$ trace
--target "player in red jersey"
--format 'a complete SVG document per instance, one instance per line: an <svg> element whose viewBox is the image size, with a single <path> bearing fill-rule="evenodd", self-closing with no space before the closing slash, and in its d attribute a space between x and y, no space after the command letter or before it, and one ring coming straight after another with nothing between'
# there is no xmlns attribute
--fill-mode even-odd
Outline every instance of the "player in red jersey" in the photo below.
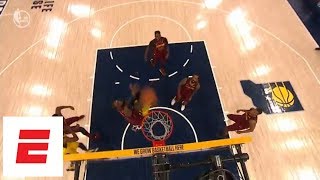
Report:
<svg viewBox="0 0 320 180"><path fill-rule="evenodd" d="M192 77L184 78L179 84L176 96L172 99L171 103L172 107L176 102L180 102L182 103L181 110L182 111L184 110L186 105L191 101L193 96L200 88L199 76L197 75L193 75Z"/></svg>
<svg viewBox="0 0 320 180"><path fill-rule="evenodd" d="M54 116L62 116L63 118L63 128L64 134L72 134L72 132L80 132L84 135L91 139L97 139L99 138L99 134L98 133L94 134L90 134L86 129L82 127L78 124L74 126L71 126L73 123L78 121L84 118L86 116L84 115L71 117L69 118L65 118L62 114L62 109L71 108L69 109L74 110L74 107L72 106L58 106L57 108L56 106L55 114L51 115ZM70 131L71 130L73 131Z"/></svg>
<svg viewBox="0 0 320 180"><path fill-rule="evenodd" d="M161 36L161 35L160 31L155 31L155 37L149 44L145 51L145 59L146 61L150 60L151 63L154 68L158 63L160 67L160 69L159 69L162 75L165 76L166 74L165 66L167 62L169 55L169 49L168 42L167 38ZM150 52L152 53L150 58L149 54Z"/></svg>
<svg viewBox="0 0 320 180"><path fill-rule="evenodd" d="M227 126L225 132L225 136L227 135L228 131L237 131L235 132L239 134L244 133L253 132L256 126L258 118L258 115L262 114L262 110L259 108L252 108L248 110L237 110L237 113L244 112L244 113L240 115L238 114L228 114L227 117L231 120L235 122L234 124Z"/></svg>
<svg viewBox="0 0 320 180"><path fill-rule="evenodd" d="M143 118L142 113L132 108L130 108L129 104L130 103L123 100L115 100L113 103L113 108L115 108L125 119L129 123L133 125L138 125L139 127L142 123L144 116Z"/></svg>
<svg viewBox="0 0 320 180"><path fill-rule="evenodd" d="M153 88L147 86L142 88L137 84L130 84L129 87L131 94L132 97L127 101L123 100L115 100L112 105L125 119L127 121L131 124L135 126L141 126L142 122L144 118L148 113L150 108L156 105L157 103L157 98L155 92Z"/></svg>

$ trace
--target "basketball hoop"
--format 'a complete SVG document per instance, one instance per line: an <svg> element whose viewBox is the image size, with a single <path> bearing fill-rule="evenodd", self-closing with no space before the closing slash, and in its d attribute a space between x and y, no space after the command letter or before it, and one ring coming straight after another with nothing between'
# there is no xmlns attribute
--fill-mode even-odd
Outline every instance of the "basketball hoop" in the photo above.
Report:
<svg viewBox="0 0 320 180"><path fill-rule="evenodd" d="M153 147L164 146L166 146L165 141L170 137L173 130L173 123L172 119L169 115L168 113L159 110L153 111L153 110L149 112L149 113L144 119L142 123L142 127L141 128L142 132L146 139L152 142ZM154 131L154 126L157 124L161 124L159 125L163 126L164 132L162 135L156 135Z"/></svg>

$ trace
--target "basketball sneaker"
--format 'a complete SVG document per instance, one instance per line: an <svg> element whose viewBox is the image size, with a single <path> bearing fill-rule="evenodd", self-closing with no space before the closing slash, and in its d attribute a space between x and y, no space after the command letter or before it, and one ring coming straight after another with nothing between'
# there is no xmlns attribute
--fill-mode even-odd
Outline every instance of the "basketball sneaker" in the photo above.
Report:
<svg viewBox="0 0 320 180"><path fill-rule="evenodd" d="M181 107L181 111L184 111L185 109L185 105L182 105Z"/></svg>
<svg viewBox="0 0 320 180"><path fill-rule="evenodd" d="M176 102L175 98L177 97L174 97L171 102L172 107Z"/></svg>
<svg viewBox="0 0 320 180"><path fill-rule="evenodd" d="M94 148L96 149L90 149L86 152L96 152L100 149L98 148Z"/></svg>

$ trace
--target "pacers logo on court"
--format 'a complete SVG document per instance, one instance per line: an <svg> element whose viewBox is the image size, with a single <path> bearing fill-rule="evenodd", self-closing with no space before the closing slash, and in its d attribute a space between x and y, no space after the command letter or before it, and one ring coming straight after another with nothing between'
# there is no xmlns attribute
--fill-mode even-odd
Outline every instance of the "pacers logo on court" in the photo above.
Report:
<svg viewBox="0 0 320 180"><path fill-rule="evenodd" d="M257 84L249 80L242 80L241 83L244 93L252 99L254 105L263 109L264 112L268 114L279 113L290 112L295 111L299 111L304 110L290 82L288 81Z"/></svg>
<svg viewBox="0 0 320 180"><path fill-rule="evenodd" d="M259 91L264 93L264 100L266 103L266 105L271 112L274 113L288 112L295 111L303 110L298 98L295 93L293 88L290 82L288 81L284 81L286 82L280 82L268 83L262 84L263 89ZM264 107L262 106L261 105L257 107Z"/></svg>
<svg viewBox="0 0 320 180"><path fill-rule="evenodd" d="M4 117L3 122L3 172L4 176L13 177L48 177L52 176L59 177L63 176L63 151L62 147L63 139L63 121L62 117Z"/></svg>
<svg viewBox="0 0 320 180"><path fill-rule="evenodd" d="M294 97L290 90L289 90L284 86L277 86L272 89L272 100L279 106L286 108L288 108L294 105Z"/></svg>

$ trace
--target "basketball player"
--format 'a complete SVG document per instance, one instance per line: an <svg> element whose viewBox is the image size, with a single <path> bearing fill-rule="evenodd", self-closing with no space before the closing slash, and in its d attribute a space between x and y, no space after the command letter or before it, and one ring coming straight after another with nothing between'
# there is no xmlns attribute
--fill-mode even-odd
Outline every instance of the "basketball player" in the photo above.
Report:
<svg viewBox="0 0 320 180"><path fill-rule="evenodd" d="M141 89L139 85L137 84L130 84L129 87L131 94L132 97L127 101L121 100L115 100L113 103L113 108L115 108L130 124L140 126L142 122L144 117L148 114L149 110L149 108L155 106L157 103L157 98L155 92L153 88L147 86Z"/></svg>
<svg viewBox="0 0 320 180"><path fill-rule="evenodd" d="M142 113L129 106L129 103L123 100L115 100L113 103L113 108L115 108L130 124L140 126L142 123L144 117L143 117Z"/></svg>
<svg viewBox="0 0 320 180"><path fill-rule="evenodd" d="M160 67L160 71L163 76L166 76L166 73L165 66L167 62L169 55L169 49L168 42L167 38L161 36L161 35L160 31L155 31L155 37L149 44L145 51L145 61L151 60L150 61L151 65L154 67L158 64ZM152 53L150 58L149 54L150 52Z"/></svg>
<svg viewBox="0 0 320 180"><path fill-rule="evenodd" d="M248 110L237 110L237 113L244 112L244 113L240 115L238 114L228 114L227 117L231 120L235 122L234 124L227 126L226 130L225 131L225 135L227 135L228 131L236 131L237 134L253 132L256 126L258 115L262 114L262 110L259 108L252 108Z"/></svg>
<svg viewBox="0 0 320 180"><path fill-rule="evenodd" d="M83 150L83 151L90 152L96 152L98 149L99 148L88 150L84 144L82 143L77 142L79 139L77 135L69 128L71 127L66 127L67 130L71 132L72 136L73 137L69 137L65 134L64 133L63 140L63 153L64 155L71 154L76 154L78 153L77 149L79 148ZM67 171L73 171L75 168L75 163L73 162L72 161L70 165L67 169Z"/></svg>
<svg viewBox="0 0 320 180"><path fill-rule="evenodd" d="M57 108L56 106L55 114L51 115L54 116L62 116L63 118L63 130L65 134L70 134L73 132L81 132L81 133L89 138L94 140L98 138L99 135L97 134L90 134L86 129L82 127L78 124L74 126L72 126L70 125L84 118L85 116L86 115L77 116L69 118L65 118L62 114L62 109L71 108L69 109L74 110L74 107L72 106L58 106Z"/></svg>
<svg viewBox="0 0 320 180"><path fill-rule="evenodd" d="M176 102L182 102L181 111L184 111L185 107L192 99L192 98L194 95L200 88L199 76L197 75L193 75L192 77L184 78L179 84L176 96L172 99L171 103L172 107Z"/></svg>

